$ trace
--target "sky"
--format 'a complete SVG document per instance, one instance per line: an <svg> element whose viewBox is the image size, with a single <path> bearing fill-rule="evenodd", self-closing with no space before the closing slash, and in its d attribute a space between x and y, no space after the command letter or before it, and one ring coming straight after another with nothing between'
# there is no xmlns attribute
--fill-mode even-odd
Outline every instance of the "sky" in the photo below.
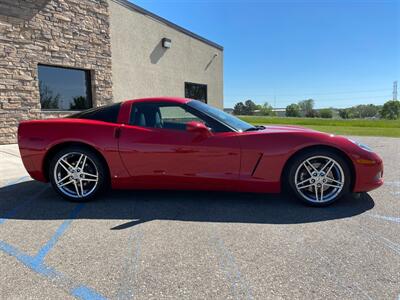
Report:
<svg viewBox="0 0 400 300"><path fill-rule="evenodd" d="M382 104L388 100L392 99L393 81L398 80L400 85L400 0L249 0L132 0L132 2L224 47L224 107L233 107L236 102L250 99L259 104L267 102L276 107L285 107L291 103L310 98L315 100L316 108L327 107L346 107L359 104Z"/></svg>

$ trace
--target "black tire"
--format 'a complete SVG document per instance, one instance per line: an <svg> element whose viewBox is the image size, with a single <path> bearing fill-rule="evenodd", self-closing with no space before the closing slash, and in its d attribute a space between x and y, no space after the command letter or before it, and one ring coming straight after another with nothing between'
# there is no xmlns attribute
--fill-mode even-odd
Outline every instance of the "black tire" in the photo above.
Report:
<svg viewBox="0 0 400 300"><path fill-rule="evenodd" d="M292 159L288 170L285 177L291 191L298 199L311 206L321 207L330 205L349 193L350 192L351 178L351 172L347 161L343 156L334 151L326 149L310 149L310 150L299 154ZM310 181L300 185L301 189L296 188L296 174L298 177L302 169L306 174L305 168L300 166L308 159L318 165L318 157L322 162L325 157L330 159L337 163L340 167L337 166L333 167L330 174L334 172L339 176L343 176L343 183L339 185L343 188L339 191L339 188L327 187L327 185L331 183L337 186L337 183L332 182L326 178L323 184L322 180L323 176L319 178L311 176L315 174L311 166L309 169L314 174L307 175L310 176ZM332 190L331 200L327 195L326 201L318 201L318 196L311 196L312 193L319 194L322 189ZM312 184L313 177L314 179L315 185L304 189L304 186ZM319 191L317 187L317 182L320 183ZM325 171L329 170L329 165L325 170ZM320 166L324 165L321 161ZM332 176L328 176L328 178L333 178ZM317 199L311 200L312 197Z"/></svg>
<svg viewBox="0 0 400 300"><path fill-rule="evenodd" d="M70 201L77 202L86 202L92 200L102 191L108 186L108 173L106 167L103 162L96 153L87 148L80 146L70 146L61 150L54 155L51 159L49 166L49 178L54 190L64 198ZM86 163L86 168L90 168L93 170L97 170L97 183L87 195L83 194L83 196L72 196L72 192L65 191L71 186L70 190L73 190L75 186L74 183L61 188L57 185L56 180L58 175L60 178L59 170L63 168L56 164L59 162L60 158L77 156L80 154L86 155L87 160L90 165L88 167ZM93 184L90 182L86 182L86 184ZM55 171L56 166L58 171L56 173ZM68 177L65 181L70 180ZM65 168L62 172L66 172ZM83 187L82 181L80 183ZM67 174L67 173L61 176L61 177ZM77 187L78 191L80 189Z"/></svg>

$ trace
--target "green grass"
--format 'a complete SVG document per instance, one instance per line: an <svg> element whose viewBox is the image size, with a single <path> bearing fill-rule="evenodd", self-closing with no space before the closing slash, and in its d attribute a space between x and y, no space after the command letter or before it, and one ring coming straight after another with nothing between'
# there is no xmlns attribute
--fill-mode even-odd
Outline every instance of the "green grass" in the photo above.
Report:
<svg viewBox="0 0 400 300"><path fill-rule="evenodd" d="M296 125L305 127L320 131L337 134L344 135L375 136L396 137L400 137L400 120L369 120L359 119L345 120L331 119L309 118L290 118L276 117L254 116L240 116L241 119L255 125L275 124L284 125Z"/></svg>

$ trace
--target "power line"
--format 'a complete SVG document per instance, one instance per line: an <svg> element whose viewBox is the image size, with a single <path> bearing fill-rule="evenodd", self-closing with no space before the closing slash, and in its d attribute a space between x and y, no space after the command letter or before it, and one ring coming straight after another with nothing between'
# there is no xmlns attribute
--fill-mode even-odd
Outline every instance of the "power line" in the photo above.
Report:
<svg viewBox="0 0 400 300"><path fill-rule="evenodd" d="M346 94L362 93L379 92L383 91L387 91L391 90L386 88L384 89L367 90L359 91L350 91L330 92L318 93L308 92L293 94L253 94L250 92L247 94L224 94L228 96L242 97L246 97L250 95L253 96L265 97L284 96L291 96L298 97L298 95L325 95Z"/></svg>
<svg viewBox="0 0 400 300"><path fill-rule="evenodd" d="M373 96L357 97L350 97L335 99L337 98L331 99L312 99L316 102L329 102L342 101L346 101L362 99L373 99L382 98L391 99L389 98L393 95L381 95L377 96ZM294 100L276 100L276 102L281 103L292 103L296 101Z"/></svg>

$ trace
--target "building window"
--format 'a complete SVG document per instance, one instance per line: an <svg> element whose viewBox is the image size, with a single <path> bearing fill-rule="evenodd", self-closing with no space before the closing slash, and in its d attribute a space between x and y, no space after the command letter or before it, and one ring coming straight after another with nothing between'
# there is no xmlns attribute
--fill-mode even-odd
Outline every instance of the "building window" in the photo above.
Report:
<svg viewBox="0 0 400 300"><path fill-rule="evenodd" d="M197 100L207 103L207 86L208 85L185 82L185 98L188 98Z"/></svg>
<svg viewBox="0 0 400 300"><path fill-rule="evenodd" d="M39 86L41 107L44 110L84 110L92 107L91 83L90 72L91 71L78 69L42 65L38 65Z"/></svg>

